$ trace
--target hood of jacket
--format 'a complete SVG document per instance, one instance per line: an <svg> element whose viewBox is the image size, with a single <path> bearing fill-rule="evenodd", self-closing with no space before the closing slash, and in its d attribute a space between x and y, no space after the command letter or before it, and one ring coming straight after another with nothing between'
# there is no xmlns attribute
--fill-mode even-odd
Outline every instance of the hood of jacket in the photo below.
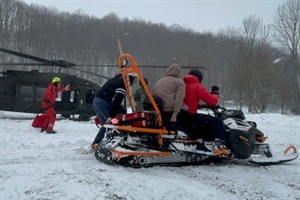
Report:
<svg viewBox="0 0 300 200"><path fill-rule="evenodd" d="M192 75L186 75L186 77L185 75L183 79L185 83L186 84L200 84L199 80L196 76Z"/></svg>
<svg viewBox="0 0 300 200"><path fill-rule="evenodd" d="M166 76L171 76L179 78L180 76L180 72L181 68L180 65L176 64L172 64L167 70L166 72Z"/></svg>

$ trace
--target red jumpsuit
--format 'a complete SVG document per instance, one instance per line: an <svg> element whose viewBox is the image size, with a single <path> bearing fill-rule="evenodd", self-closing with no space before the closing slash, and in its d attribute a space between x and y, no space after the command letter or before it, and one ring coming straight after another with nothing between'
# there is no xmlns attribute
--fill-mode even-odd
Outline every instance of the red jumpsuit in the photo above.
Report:
<svg viewBox="0 0 300 200"><path fill-rule="evenodd" d="M48 131L52 131L56 120L56 116L55 111L53 107L54 102L57 97L57 93L60 92L64 92L65 90L65 88L58 88L56 84L52 83L50 83L44 94L44 98L42 102L42 106L45 110L46 111L45 114L47 117L47 118L44 123L43 128L43 129Z"/></svg>

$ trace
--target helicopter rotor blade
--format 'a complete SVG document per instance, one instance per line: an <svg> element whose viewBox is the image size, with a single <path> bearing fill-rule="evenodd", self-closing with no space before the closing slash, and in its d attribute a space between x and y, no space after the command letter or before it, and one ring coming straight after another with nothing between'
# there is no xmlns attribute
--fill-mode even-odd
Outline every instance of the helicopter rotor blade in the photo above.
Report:
<svg viewBox="0 0 300 200"><path fill-rule="evenodd" d="M49 60L26 54L10 50L2 48L0 48L0 51L13 55L21 57L28 59L35 60L33 61L41 62L41 64L35 63L19 63L20 65L24 65L28 66L29 65L33 65L56 66L66 68L71 68L75 66L93 66L120 67L117 65L95 65L75 64L67 61L61 60ZM158 66L144 65L140 65L137 67L144 68L167 68L170 66ZM181 66L181 68L192 69L202 69L207 70L207 68L202 66ZM18 65L18 63L12 64L14 63L0 63L0 65ZM87 71L86 71L86 73L91 73Z"/></svg>
<svg viewBox="0 0 300 200"><path fill-rule="evenodd" d="M13 55L21 57L32 60L43 63L45 65L52 66L65 67L75 66L75 64L67 61L61 60L49 60L42 58L26 54L10 50L6 49L0 48L0 51Z"/></svg>
<svg viewBox="0 0 300 200"><path fill-rule="evenodd" d="M43 63L0 63L0 65L6 65L11 66L15 65L28 66L46 66L49 64ZM120 66L116 65L87 65L75 64L72 66L78 66L95 67L116 67L116 68ZM206 70L208 69L202 66L181 66L182 69L202 69ZM170 66L154 66L146 65L142 65L138 67L141 68L164 68L166 69Z"/></svg>
<svg viewBox="0 0 300 200"><path fill-rule="evenodd" d="M42 63L0 63L0 65L15 66L13 65L28 66L45 66L48 64Z"/></svg>
<svg viewBox="0 0 300 200"><path fill-rule="evenodd" d="M154 68L152 69L159 68L166 69L170 67L171 66L160 66L156 65L158 66L150 65L138 65L139 68ZM93 67L97 66L102 67L119 67L119 65L99 65L101 64L97 65L98 64L93 65L79 64L74 65L76 66L80 66ZM182 69L200 69L209 70L205 67L201 66L181 66Z"/></svg>
<svg viewBox="0 0 300 200"><path fill-rule="evenodd" d="M85 70L83 70L73 67L71 67L71 69L86 73L94 75L102 78L109 79L111 78L103 75L97 74L96 74L89 72Z"/></svg>
<svg viewBox="0 0 300 200"><path fill-rule="evenodd" d="M75 66L90 67L98 67L96 66L101 67L119 67L119 65L105 64L75 64Z"/></svg>
<svg viewBox="0 0 300 200"><path fill-rule="evenodd" d="M37 57L22 53L6 49L0 48L0 51L13 55L21 57L28 59L29 59L40 62L45 63L49 63L51 65L50 63L52 63L52 61Z"/></svg>
<svg viewBox="0 0 300 200"><path fill-rule="evenodd" d="M140 65L137 67L142 68L166 68L166 69L170 67L171 66L156 66L144 65ZM181 66L182 69L202 69L207 70L207 68L202 66Z"/></svg>

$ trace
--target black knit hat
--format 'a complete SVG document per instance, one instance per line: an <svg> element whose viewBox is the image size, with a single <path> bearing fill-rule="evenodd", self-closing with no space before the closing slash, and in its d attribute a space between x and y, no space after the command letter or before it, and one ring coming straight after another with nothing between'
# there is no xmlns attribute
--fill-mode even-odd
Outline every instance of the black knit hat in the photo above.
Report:
<svg viewBox="0 0 300 200"><path fill-rule="evenodd" d="M201 71L196 69L191 69L193 70L190 70L188 74L191 75L193 75L197 77L200 83L201 83L203 79L203 75Z"/></svg>

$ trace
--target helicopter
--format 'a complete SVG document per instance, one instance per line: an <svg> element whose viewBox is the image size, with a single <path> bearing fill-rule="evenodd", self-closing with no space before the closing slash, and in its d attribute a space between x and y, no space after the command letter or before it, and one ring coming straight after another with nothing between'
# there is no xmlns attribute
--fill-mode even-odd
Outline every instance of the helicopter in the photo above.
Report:
<svg viewBox="0 0 300 200"><path fill-rule="evenodd" d="M62 85L71 84L71 90L66 92L60 93L60 91L53 106L57 114L61 114L62 117L69 118L72 116L79 115L78 121L88 121L91 117L96 115L92 103L96 92L100 87L97 83L66 73L40 72L37 70L26 71L22 70L7 70L0 73L0 86L0 110L17 112L34 113L38 113L44 111L41 108L41 103L44 93L53 77L60 77L62 80ZM46 66L68 68L83 72L92 74L105 79L109 79L109 77L89 72L78 68L83 65L79 65L63 60L50 60L10 50L2 48L0 48L0 51L6 53L16 56L36 61L35 63L0 63L0 65L9 66L14 66L18 65L23 66ZM205 67L199 66L183 66L181 67L190 69L197 68L206 69ZM138 67L157 68L167 68L170 66L140 66ZM122 103L123 110L126 110L126 99ZM118 67L118 65L105 65L109 67ZM88 65L91 66L98 66L96 65Z"/></svg>
<svg viewBox="0 0 300 200"><path fill-rule="evenodd" d="M0 110L18 112L33 113L42 112L41 107L41 103L44 93L53 77L61 77L63 85L71 84L71 90L63 93L59 92L55 102L53 106L57 114L60 114L64 117L69 118L72 116L79 115L78 120L81 121L86 121L90 119L90 117L95 115L92 105L92 103L95 93L100 87L97 83L81 78L76 75L72 75L67 73L41 72L37 70L26 71L10 70L6 70L1 73L0 80ZM35 61L37 63L0 63L0 65L10 66L8 65L37 66L46 66L68 68L74 69L82 72L91 73L86 71L76 68L76 64L62 60L49 60L14 51L2 48L0 48L0 51L6 53ZM105 79L110 79L108 77L92 73L95 75Z"/></svg>

